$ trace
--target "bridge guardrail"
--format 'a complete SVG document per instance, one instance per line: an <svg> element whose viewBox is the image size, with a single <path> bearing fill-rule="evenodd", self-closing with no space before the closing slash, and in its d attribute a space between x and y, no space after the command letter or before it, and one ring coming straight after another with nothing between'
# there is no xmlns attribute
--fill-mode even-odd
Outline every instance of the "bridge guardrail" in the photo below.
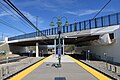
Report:
<svg viewBox="0 0 120 80"><path fill-rule="evenodd" d="M119 25L120 23L120 13L117 13L109 15L96 18L83 21L74 23L69 25L68 27L62 26L61 31L61 33L64 33L77 31L86 30L96 28L105 27L113 25ZM29 38L40 36L54 35L57 34L58 30L58 28L56 27L54 28L43 30L40 32L35 32L27 34L21 35L20 35L13 37L8 38L9 41L14 40L20 39ZM41 34L42 33L44 34Z"/></svg>

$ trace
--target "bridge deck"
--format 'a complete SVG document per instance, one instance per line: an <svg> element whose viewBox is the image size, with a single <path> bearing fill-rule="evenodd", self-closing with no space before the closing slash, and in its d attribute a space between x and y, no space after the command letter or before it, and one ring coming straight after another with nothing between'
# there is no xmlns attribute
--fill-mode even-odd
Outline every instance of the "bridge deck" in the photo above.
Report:
<svg viewBox="0 0 120 80"><path fill-rule="evenodd" d="M39 65L34 64L37 66L34 66L33 64L33 68L29 67L31 68L28 68L28 70L23 71L10 79L11 80L90 80L88 79L93 80L99 80L97 79L103 80L110 80L109 78L105 76L100 73L99 74L101 74L97 76L101 76L101 75L105 77L101 77L101 79L99 77L95 77L95 75L93 75L98 73L95 73L94 71L90 73L89 72L89 71L85 70L83 67L83 65L79 66L80 64L75 60L68 56L62 56L62 67L60 68L55 68L53 65L52 67L53 63L57 63L58 62L57 57L53 56L51 56L45 59L41 62L36 63ZM91 71L93 70L89 70ZM91 74L92 73L94 74Z"/></svg>

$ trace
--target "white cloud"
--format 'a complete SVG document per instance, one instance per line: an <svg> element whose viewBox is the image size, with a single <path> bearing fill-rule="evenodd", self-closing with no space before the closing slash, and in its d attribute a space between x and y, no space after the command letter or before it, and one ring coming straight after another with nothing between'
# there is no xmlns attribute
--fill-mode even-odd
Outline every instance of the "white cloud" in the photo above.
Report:
<svg viewBox="0 0 120 80"><path fill-rule="evenodd" d="M21 12L32 22L35 23L36 21L36 16L34 16L28 12L24 11ZM12 12L8 11L6 12L4 11L0 13L0 17L8 16L12 16L11 15L15 17L13 18L18 18L16 15L20 16L16 13L14 14L16 14L15 16ZM41 17L37 18L40 20L37 22L42 23L44 22L42 18ZM12 19L15 20L17 19ZM8 12L8 13L7 14L7 12Z"/></svg>
<svg viewBox="0 0 120 80"><path fill-rule="evenodd" d="M22 8L29 7L36 10L36 9L39 10L45 10L52 11L56 11L58 5L54 4L54 1L46 0L32 0L28 1L24 1L23 3L23 1L17 2L16 0L16 4L19 6L24 7ZM22 4L20 3L22 2Z"/></svg>
<svg viewBox="0 0 120 80"><path fill-rule="evenodd" d="M93 9L86 9L84 10L72 11L65 11L65 13L72 14L72 15L81 16L93 14L98 12L100 10L96 9L92 10ZM115 12L117 11L114 9L107 9L101 12L107 13L106 12L108 13Z"/></svg>
<svg viewBox="0 0 120 80"><path fill-rule="evenodd" d="M36 21L36 16L31 15L29 12L23 11L22 12L31 22L35 23ZM38 21L39 23L43 23L44 22L41 17L38 17Z"/></svg>
<svg viewBox="0 0 120 80"><path fill-rule="evenodd" d="M71 15L81 16L88 15L98 12L100 10L94 10L88 9L90 10L85 10L73 11L75 12L71 11L67 11L64 13L73 14Z"/></svg>
<svg viewBox="0 0 120 80"><path fill-rule="evenodd" d="M11 15L9 14L4 11L0 13L0 17L5 16Z"/></svg>
<svg viewBox="0 0 120 80"><path fill-rule="evenodd" d="M63 0L65 1L61 0L36 0L24 1L24 2L21 0L20 2L18 1L19 2L15 1L13 2L17 2L15 3L19 6L24 7L22 8L29 7L30 7L36 10L37 9L38 10L42 10L53 11L57 11L58 9L62 9L68 7L66 8L70 8L73 7L69 5L73 5L76 1L77 3L77 0ZM21 3L22 3L22 4L21 5ZM75 5L74 4L74 6L75 6Z"/></svg>

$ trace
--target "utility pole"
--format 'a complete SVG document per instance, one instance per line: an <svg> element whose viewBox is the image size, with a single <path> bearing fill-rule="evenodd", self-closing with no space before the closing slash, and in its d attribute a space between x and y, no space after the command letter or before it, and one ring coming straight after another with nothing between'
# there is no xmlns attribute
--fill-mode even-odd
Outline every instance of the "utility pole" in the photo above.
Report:
<svg viewBox="0 0 120 80"><path fill-rule="evenodd" d="M38 29L38 16L36 16L36 26ZM36 30L36 36L38 36L38 32L40 31Z"/></svg>
<svg viewBox="0 0 120 80"><path fill-rule="evenodd" d="M36 57L39 57L39 44L40 43L36 42ZM38 16L36 16L36 28L38 28ZM36 37L38 37L39 30L36 30Z"/></svg>

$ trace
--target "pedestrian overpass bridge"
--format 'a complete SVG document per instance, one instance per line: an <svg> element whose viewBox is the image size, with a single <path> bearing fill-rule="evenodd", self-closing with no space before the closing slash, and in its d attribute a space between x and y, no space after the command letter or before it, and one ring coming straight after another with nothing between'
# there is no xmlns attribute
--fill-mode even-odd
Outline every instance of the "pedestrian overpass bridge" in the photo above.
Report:
<svg viewBox="0 0 120 80"><path fill-rule="evenodd" d="M69 25L68 27L62 26L61 29L61 41L63 45L72 44L76 45L80 51L81 53L81 50L85 50L89 49L94 53L99 56L101 56L102 59L104 59L104 53L108 53L108 57L112 58L115 62L118 62L120 60L118 56L120 55L119 52L120 48L119 44L120 44L119 40L120 40L119 34L120 28L120 13L117 13L113 14L96 18L74 23ZM40 31L41 32L36 32L20 35L12 37L10 37L6 39L6 43L7 43L11 46L26 46L41 45L57 45L58 28L56 27L54 28L48 29ZM116 54L113 54L114 53Z"/></svg>
<svg viewBox="0 0 120 80"><path fill-rule="evenodd" d="M83 41L89 40L98 39L100 34L101 35L102 35L106 33L114 33L115 30L119 28L120 19L118 18L120 18L120 14L118 13L115 14L113 14L105 16L99 17L100 18L91 19L79 22L74 22L76 23L71 24L67 27L63 26L61 28L61 38L64 38L65 39L65 43L68 44L75 44L76 41L77 45L79 41L85 42ZM20 43L21 45L25 45L26 42L27 44L27 42L32 45L31 41L32 42L39 42L41 44L45 44L50 45L48 44L53 44L54 41L52 40L55 39L57 37L58 33L58 28L56 27L54 28L48 29L40 31L41 32L36 32L20 35L8 38L8 43L13 44L18 43L18 44ZM42 43L44 41L47 43ZM82 38L84 37L84 39L80 39ZM21 43L24 42L24 44Z"/></svg>

